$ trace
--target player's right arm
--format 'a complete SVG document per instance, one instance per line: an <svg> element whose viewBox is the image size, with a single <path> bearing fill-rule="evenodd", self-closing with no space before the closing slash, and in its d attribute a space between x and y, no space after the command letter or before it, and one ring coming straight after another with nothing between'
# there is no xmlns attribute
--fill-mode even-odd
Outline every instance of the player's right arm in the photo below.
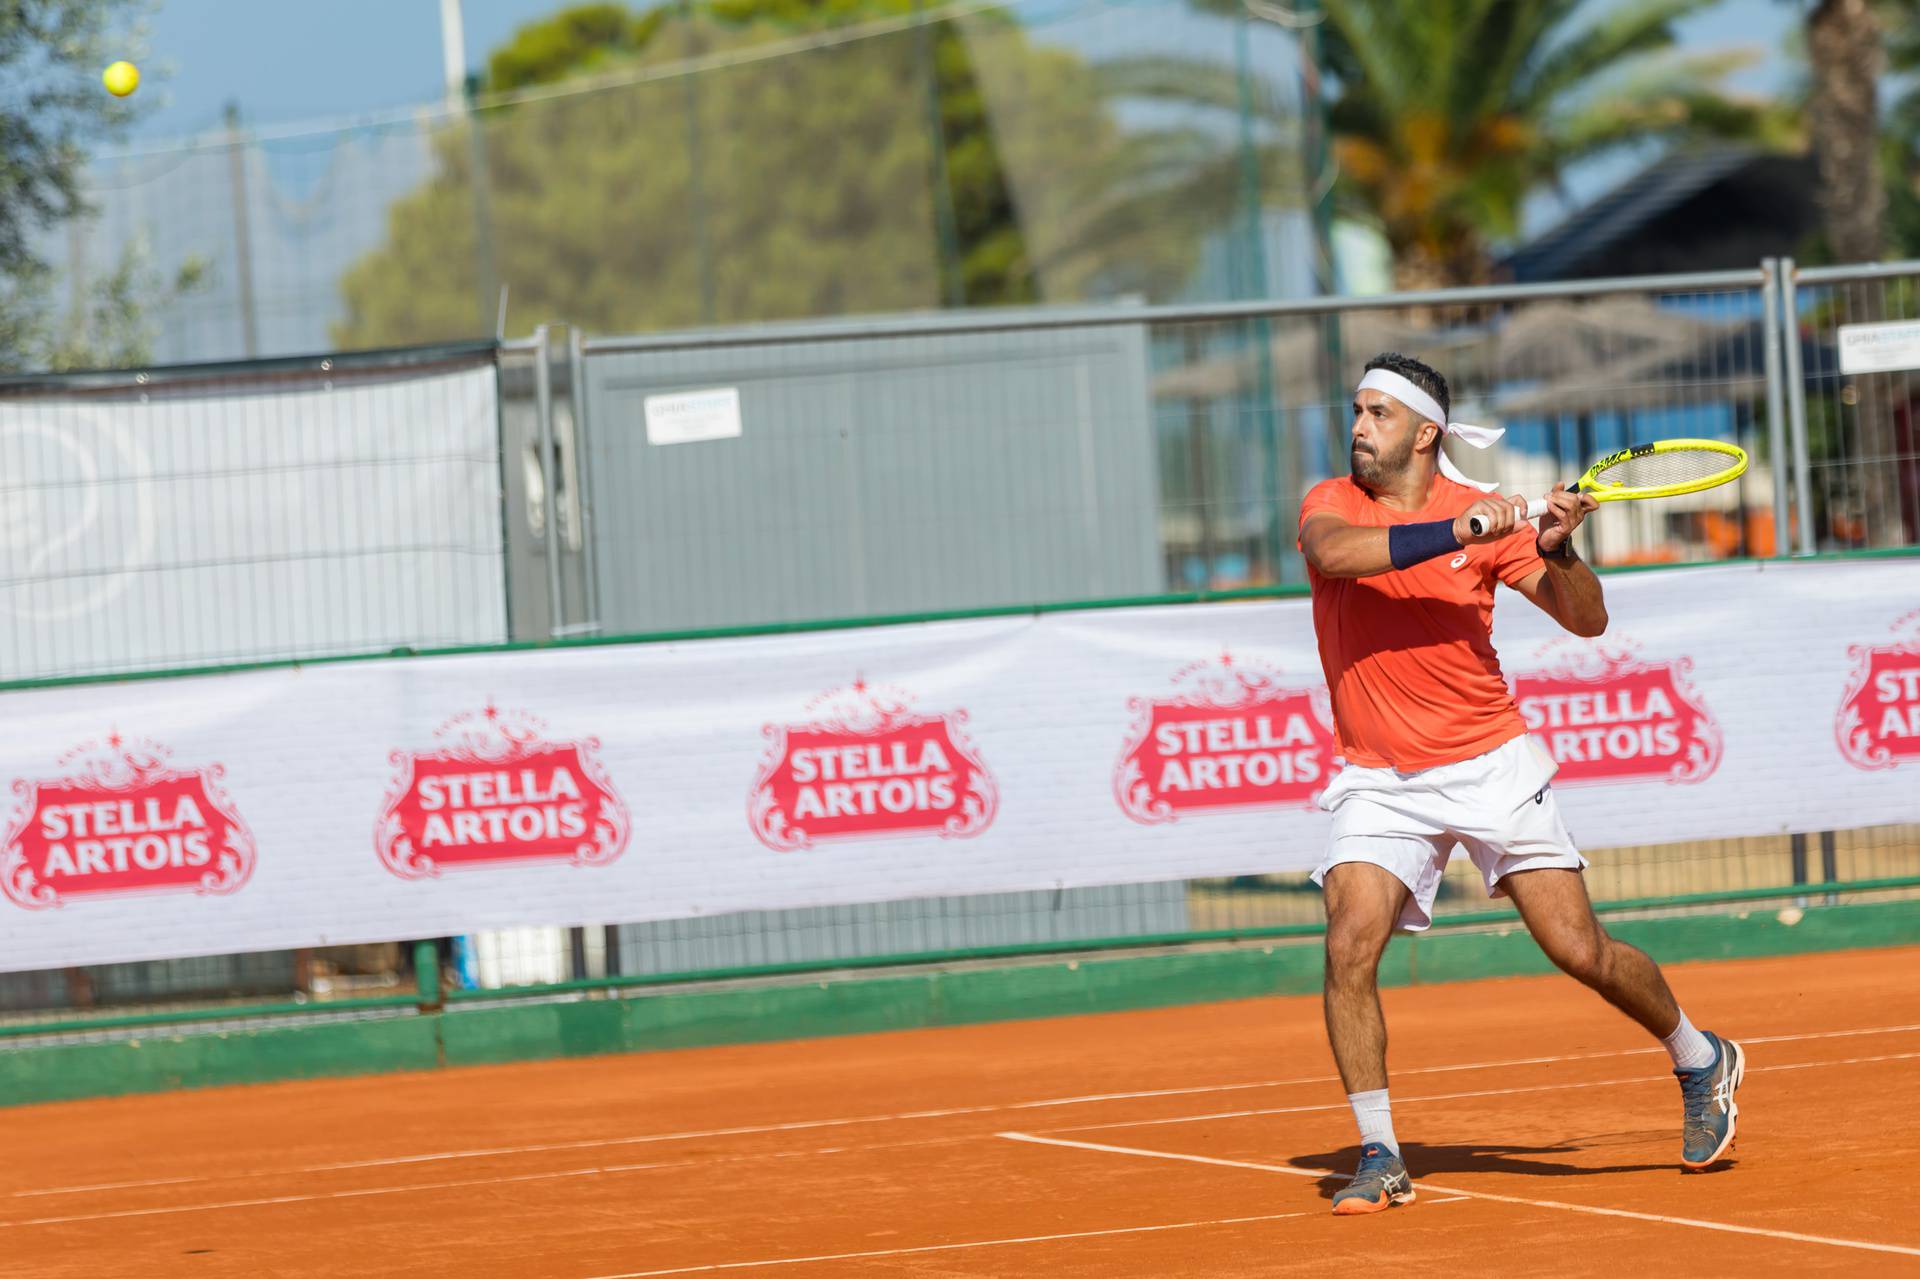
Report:
<svg viewBox="0 0 1920 1279"><path fill-rule="evenodd" d="M1301 525L1300 546L1309 565L1324 578L1362 578L1406 567L1465 546L1497 541L1514 531L1527 499L1492 496L1478 501L1450 521L1384 527L1354 525L1335 512L1321 509L1308 515ZM1475 534L1469 521L1478 514L1484 521L1484 533Z"/></svg>

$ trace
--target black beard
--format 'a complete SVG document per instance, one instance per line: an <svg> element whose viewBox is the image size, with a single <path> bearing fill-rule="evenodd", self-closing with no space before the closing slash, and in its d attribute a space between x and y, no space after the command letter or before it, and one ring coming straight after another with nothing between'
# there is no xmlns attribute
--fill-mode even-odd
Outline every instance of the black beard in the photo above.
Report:
<svg viewBox="0 0 1920 1279"><path fill-rule="evenodd" d="M1353 477L1356 482L1369 489L1378 489L1384 486L1385 475L1378 455L1355 450L1350 452L1350 464Z"/></svg>
<svg viewBox="0 0 1920 1279"><path fill-rule="evenodd" d="M1354 481L1371 490L1378 491L1391 487L1391 481L1399 476L1410 462L1412 451L1410 445L1403 456L1391 460L1382 458L1377 452L1369 453L1350 448L1350 466Z"/></svg>

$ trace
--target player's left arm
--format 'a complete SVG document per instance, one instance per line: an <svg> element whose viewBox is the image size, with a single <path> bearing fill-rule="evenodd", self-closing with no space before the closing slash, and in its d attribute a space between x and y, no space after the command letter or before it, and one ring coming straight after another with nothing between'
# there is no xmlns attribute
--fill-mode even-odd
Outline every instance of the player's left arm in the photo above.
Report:
<svg viewBox="0 0 1920 1279"><path fill-rule="evenodd" d="M1602 586L1596 574L1575 554L1571 534L1597 504L1592 497L1568 492L1561 484L1548 495L1549 511L1542 519L1537 544L1544 566L1511 585L1571 633L1590 638L1604 634L1608 621Z"/></svg>

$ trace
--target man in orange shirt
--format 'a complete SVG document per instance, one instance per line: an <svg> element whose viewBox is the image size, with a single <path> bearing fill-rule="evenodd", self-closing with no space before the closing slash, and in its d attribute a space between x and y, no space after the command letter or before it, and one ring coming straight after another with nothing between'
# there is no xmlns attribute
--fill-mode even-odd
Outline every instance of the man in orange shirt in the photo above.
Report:
<svg viewBox="0 0 1920 1279"><path fill-rule="evenodd" d="M1456 844L1464 847L1493 896L1508 895L1547 957L1663 1041L1683 1092L1683 1164L1703 1169L1732 1145L1744 1056L1739 1044L1696 1029L1679 1008L1658 966L1643 952L1608 935L1592 910L1581 873L1586 864L1563 824L1549 783L1558 764L1527 733L1490 642L1494 582L1504 581L1577 636L1598 636L1608 624L1601 583L1575 554L1570 536L1596 502L1556 484L1538 532L1523 520L1527 499L1495 497L1454 469L1440 447L1450 433L1484 448L1497 433L1447 422L1451 399L1444 377L1422 362L1390 352L1370 360L1354 402L1349 478L1328 479L1308 492L1301 509L1300 544L1309 568L1315 628L1345 765L1321 798L1334 817L1329 854L1313 877L1323 885L1328 919L1324 1005L1330 1044L1362 1134L1360 1170L1333 1199L1336 1214L1371 1213L1415 1196L1393 1132L1385 1066L1386 1031L1377 993L1377 966L1393 929L1426 929L1442 872Z"/></svg>

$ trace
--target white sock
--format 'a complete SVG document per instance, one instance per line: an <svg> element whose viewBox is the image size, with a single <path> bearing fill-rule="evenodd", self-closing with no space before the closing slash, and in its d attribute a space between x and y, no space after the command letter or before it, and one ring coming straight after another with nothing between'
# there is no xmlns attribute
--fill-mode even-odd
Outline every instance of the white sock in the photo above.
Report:
<svg viewBox="0 0 1920 1279"><path fill-rule="evenodd" d="M1669 1053L1677 1070L1697 1070L1711 1065L1715 1059L1715 1050L1709 1040L1693 1025L1683 1010L1678 1024L1673 1032L1663 1038L1662 1042Z"/></svg>
<svg viewBox="0 0 1920 1279"><path fill-rule="evenodd" d="M1388 1089L1349 1094L1348 1098L1358 1124L1363 1145L1375 1143L1384 1145L1398 1155L1399 1147L1393 1130Z"/></svg>

